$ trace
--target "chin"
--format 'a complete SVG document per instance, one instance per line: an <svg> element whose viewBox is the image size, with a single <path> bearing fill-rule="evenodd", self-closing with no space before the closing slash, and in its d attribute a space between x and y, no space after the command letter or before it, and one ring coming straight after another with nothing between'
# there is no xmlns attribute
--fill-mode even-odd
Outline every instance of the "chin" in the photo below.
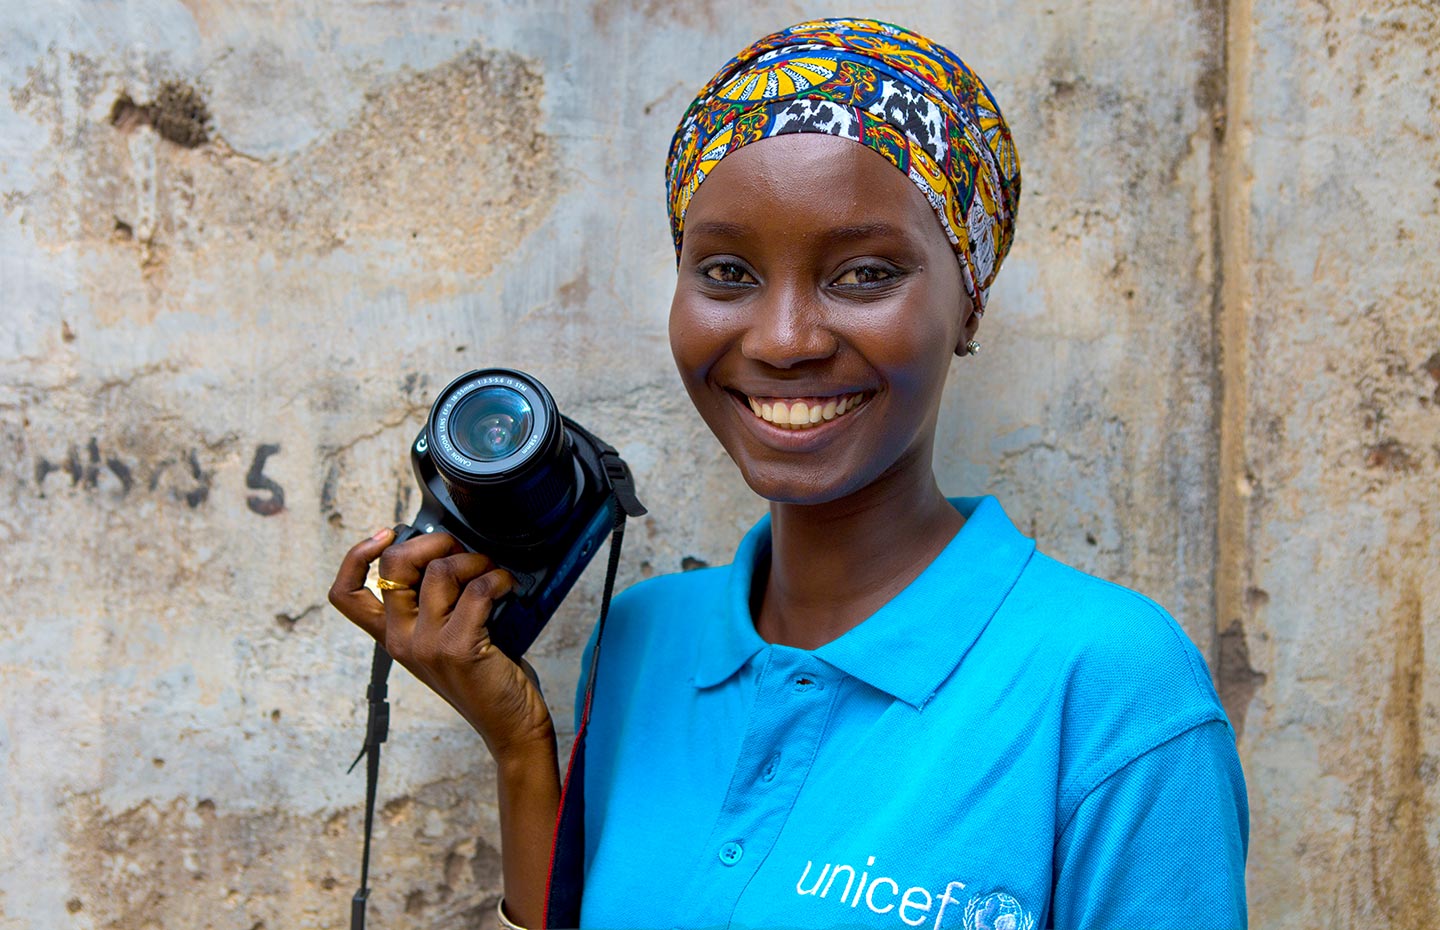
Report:
<svg viewBox="0 0 1440 930"><path fill-rule="evenodd" d="M809 505L829 503L846 497L862 486L853 481L837 480L831 476L794 468L778 467L771 464L743 463L735 461L743 478L753 492L772 503Z"/></svg>

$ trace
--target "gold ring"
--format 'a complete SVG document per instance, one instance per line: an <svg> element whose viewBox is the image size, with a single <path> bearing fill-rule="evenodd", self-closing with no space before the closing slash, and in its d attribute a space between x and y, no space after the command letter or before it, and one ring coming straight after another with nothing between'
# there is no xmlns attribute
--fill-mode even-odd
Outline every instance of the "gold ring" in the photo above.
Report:
<svg viewBox="0 0 1440 930"><path fill-rule="evenodd" d="M393 581L377 576L376 586L382 591L405 590L412 590L412 586Z"/></svg>

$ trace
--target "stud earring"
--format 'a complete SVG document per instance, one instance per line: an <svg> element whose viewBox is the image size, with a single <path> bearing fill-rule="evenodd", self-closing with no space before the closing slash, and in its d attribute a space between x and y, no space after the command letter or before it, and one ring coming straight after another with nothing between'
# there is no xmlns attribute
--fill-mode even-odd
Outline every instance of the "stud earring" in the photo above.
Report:
<svg viewBox="0 0 1440 930"><path fill-rule="evenodd" d="M972 340L966 343L965 352L966 356L974 356L979 354L980 348L980 344L976 341Z"/></svg>

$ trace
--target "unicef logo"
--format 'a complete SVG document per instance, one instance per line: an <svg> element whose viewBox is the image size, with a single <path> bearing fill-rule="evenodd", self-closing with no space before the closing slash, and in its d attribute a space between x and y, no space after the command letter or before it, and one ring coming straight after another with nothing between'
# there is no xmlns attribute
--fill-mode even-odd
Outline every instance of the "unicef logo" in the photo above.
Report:
<svg viewBox="0 0 1440 930"><path fill-rule="evenodd" d="M963 930L1034 930L1035 920L1012 895L1001 892L996 892L986 895L972 897L965 908Z"/></svg>

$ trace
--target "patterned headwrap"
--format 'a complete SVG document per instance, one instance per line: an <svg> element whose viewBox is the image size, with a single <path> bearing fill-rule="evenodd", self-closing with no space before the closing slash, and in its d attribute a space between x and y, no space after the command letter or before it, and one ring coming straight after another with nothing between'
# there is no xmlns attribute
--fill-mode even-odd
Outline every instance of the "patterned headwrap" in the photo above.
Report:
<svg viewBox="0 0 1440 930"><path fill-rule="evenodd" d="M1020 189L1019 164L1009 129L992 95L978 76L948 49L901 27L865 19L830 19L801 23L761 39L726 64L688 107L672 140L666 170L671 225L678 261L686 209L702 181L724 156L749 143L785 133L812 132L850 138L878 152L909 177L934 209L959 258L964 284L977 312L982 312L994 277L1012 242Z"/></svg>

